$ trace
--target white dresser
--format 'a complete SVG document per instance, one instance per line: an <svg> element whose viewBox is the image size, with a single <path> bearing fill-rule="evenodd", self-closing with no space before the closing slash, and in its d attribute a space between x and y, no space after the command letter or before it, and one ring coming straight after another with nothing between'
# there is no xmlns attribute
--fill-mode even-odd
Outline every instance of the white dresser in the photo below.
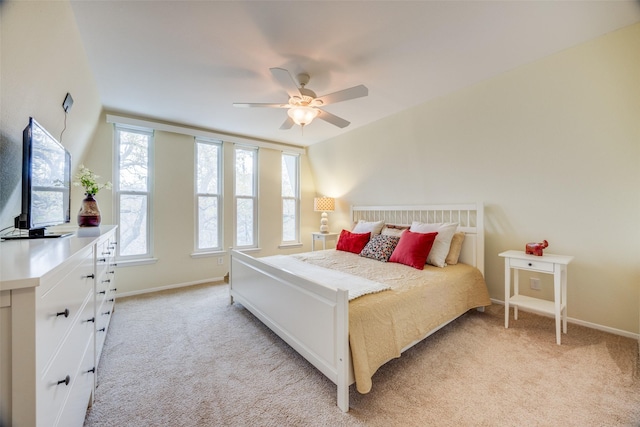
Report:
<svg viewBox="0 0 640 427"><path fill-rule="evenodd" d="M74 236L52 239L38 239L0 242L0 362L0 426L82 426L87 408L92 402L97 366L115 302L115 226L102 226L94 229L81 229Z"/></svg>

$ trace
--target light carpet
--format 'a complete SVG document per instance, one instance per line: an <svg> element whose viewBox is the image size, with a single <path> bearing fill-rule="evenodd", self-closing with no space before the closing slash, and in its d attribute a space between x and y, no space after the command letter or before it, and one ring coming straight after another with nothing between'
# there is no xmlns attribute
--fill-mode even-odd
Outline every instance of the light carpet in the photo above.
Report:
<svg viewBox="0 0 640 427"><path fill-rule="evenodd" d="M93 406L87 412L85 426L492 426L640 426L640 383L637 341L571 324L560 346L556 345L554 319L521 312L518 321L511 321L509 330L504 328L504 306L492 305L483 313L471 311L382 367L373 377L373 390L364 396L350 386L350 411L344 415L336 405L336 387L239 304L229 305L229 287L224 284L211 284L118 299L97 375L98 385Z"/></svg>

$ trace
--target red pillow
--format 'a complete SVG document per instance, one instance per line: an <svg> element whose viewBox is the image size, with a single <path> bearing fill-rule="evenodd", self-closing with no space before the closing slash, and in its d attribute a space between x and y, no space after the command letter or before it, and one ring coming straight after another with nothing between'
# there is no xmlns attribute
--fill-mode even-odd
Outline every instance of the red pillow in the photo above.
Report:
<svg viewBox="0 0 640 427"><path fill-rule="evenodd" d="M406 230L401 236L399 241L388 262L394 262L404 264L418 269L423 270L427 259L437 234L437 232L427 233L419 233Z"/></svg>
<svg viewBox="0 0 640 427"><path fill-rule="evenodd" d="M346 251L358 254L360 253L369 241L371 234L370 232L364 233L353 233L349 231L343 229L339 237L336 247L337 250Z"/></svg>

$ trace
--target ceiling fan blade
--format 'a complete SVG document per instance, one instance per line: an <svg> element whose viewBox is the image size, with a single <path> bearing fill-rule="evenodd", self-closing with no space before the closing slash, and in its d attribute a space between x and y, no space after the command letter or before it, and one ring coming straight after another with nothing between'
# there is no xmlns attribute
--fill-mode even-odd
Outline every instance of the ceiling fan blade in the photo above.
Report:
<svg viewBox="0 0 640 427"><path fill-rule="evenodd" d="M271 103L234 103L233 106L236 107L259 107L278 108L290 108L289 104Z"/></svg>
<svg viewBox="0 0 640 427"><path fill-rule="evenodd" d="M347 127L350 123L350 122L346 120L332 114L324 110L320 109L317 110L321 111L317 117L325 121L338 127L343 128Z"/></svg>
<svg viewBox="0 0 640 427"><path fill-rule="evenodd" d="M290 118L292 117L287 117L287 118L280 127L281 130L287 130L291 128L294 124L294 121Z"/></svg>
<svg viewBox="0 0 640 427"><path fill-rule="evenodd" d="M286 91L289 97L297 96L301 95L300 91L296 82L289 72L288 70L280 68L270 68L271 73L278 82Z"/></svg>
<svg viewBox="0 0 640 427"><path fill-rule="evenodd" d="M363 85L359 85L354 87L346 89L322 96L317 98L322 101L322 105L327 105L348 100L366 96L368 95L368 88Z"/></svg>

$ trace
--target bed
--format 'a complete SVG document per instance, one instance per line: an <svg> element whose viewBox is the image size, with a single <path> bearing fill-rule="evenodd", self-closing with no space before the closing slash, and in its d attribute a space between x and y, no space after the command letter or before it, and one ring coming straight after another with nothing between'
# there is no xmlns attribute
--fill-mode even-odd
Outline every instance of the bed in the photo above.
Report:
<svg viewBox="0 0 640 427"><path fill-rule="evenodd" d="M259 319L337 385L337 405L344 412L349 411L349 386L355 383L358 392L365 393L371 389L373 374L384 364L471 309L487 306L490 302L484 278L484 228L482 203L415 206L353 206L350 211L353 223L381 223L400 230L416 224L456 224L455 231L464 233L457 264L440 267L426 265L423 270L397 263L381 261L334 249L292 255L256 258L237 250L231 250L230 285L231 303L237 301ZM351 285L374 286L354 299Z"/></svg>

